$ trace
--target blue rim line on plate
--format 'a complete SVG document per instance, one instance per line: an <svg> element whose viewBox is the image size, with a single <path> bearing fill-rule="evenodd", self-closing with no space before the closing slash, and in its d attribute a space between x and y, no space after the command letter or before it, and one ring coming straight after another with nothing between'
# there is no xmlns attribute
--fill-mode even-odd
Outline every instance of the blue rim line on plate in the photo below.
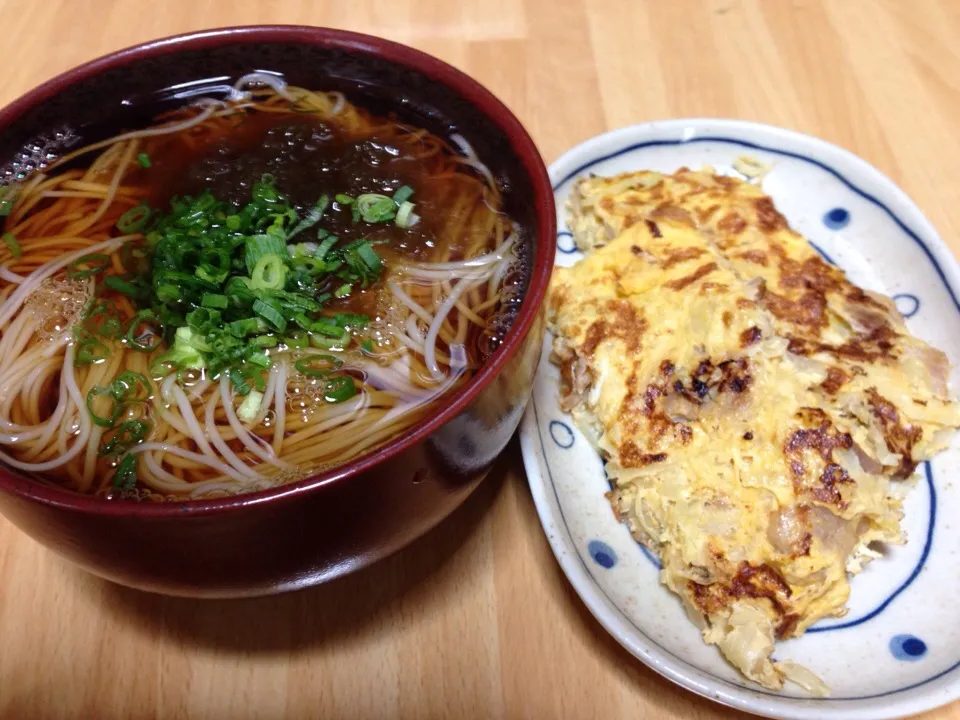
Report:
<svg viewBox="0 0 960 720"><path fill-rule="evenodd" d="M649 147L686 145L701 142L713 142L730 144L792 158L814 165L828 172L848 188L883 211L920 247L931 263L959 313L960 303L943 270L930 250L917 234L912 230L878 198L855 185L836 169L819 160L790 151L738 139L719 136L700 136L683 140L654 140L632 144L582 164L553 186L554 192L591 167L631 152ZM916 579L925 563L932 545L936 512L936 493L931 463L924 463L926 479L930 494L930 512L925 544L920 560L906 580L874 610L860 618L836 625L806 630L813 633L844 629L859 625L877 616ZM825 701L859 701L880 698L905 692L938 680L960 667L959 661L928 679L895 690L873 695L842 698L824 698ZM623 613L601 587L577 548L576 554L581 564L610 605L651 645L684 665L691 665L654 642ZM565 530L572 539L548 462L535 400L531 400L536 427L549 479ZM704 671L700 671L736 690L785 699L791 697L779 694L735 684ZM830 264L836 264L822 249L810 243ZM570 235L570 230L564 229L557 236Z"/></svg>

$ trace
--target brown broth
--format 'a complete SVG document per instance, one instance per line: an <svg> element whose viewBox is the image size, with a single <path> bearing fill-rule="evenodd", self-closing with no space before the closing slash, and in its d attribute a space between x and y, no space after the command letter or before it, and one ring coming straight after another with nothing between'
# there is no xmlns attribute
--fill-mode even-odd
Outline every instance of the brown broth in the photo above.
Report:
<svg viewBox="0 0 960 720"><path fill-rule="evenodd" d="M228 131L209 135L200 140L177 134L150 155L150 168L136 170L131 176L131 183L144 189L145 199L159 209L166 209L173 197L211 191L215 197L241 206L249 202L252 186L266 174L274 176L278 190L285 194L302 217L322 195L329 196L331 203L318 226L340 238L340 245L362 238L379 243L377 250L387 263L409 260L428 261L449 217L449 198L452 191L464 189L456 177L437 178L431 167L432 156L419 157L395 144L382 132L348 134L308 113L260 113L241 114ZM391 222L375 224L354 223L350 207L334 202L334 195L344 194L356 197L364 193L392 194L405 184L415 189L412 200L421 219L412 229L402 229ZM328 304L329 310L376 315L378 294L369 288ZM316 226L297 237L298 242L316 241ZM451 247L450 258L462 257L462 248Z"/></svg>

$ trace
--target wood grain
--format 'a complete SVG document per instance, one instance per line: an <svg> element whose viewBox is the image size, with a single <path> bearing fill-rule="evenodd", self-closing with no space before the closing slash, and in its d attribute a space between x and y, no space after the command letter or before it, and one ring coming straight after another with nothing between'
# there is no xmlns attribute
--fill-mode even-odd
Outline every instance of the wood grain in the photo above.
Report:
<svg viewBox="0 0 960 720"><path fill-rule="evenodd" d="M86 576L0 520L0 717L15 720L59 718L532 718L745 718L679 689L632 659L595 622L561 576L540 528L514 443L491 478L468 504L427 538L367 571L320 588L280 597L236 602L201 602L149 596ZM50 76L108 51L167 34L217 26L266 22L329 25L384 35L430 52L473 74L506 101L530 130L547 160L605 128L677 116L727 116L779 124L836 142L878 166L916 199L955 251L960 251L960 145L953 139L960 110L960 5L954 0L432 0L44 0L0 0L0 15L7 25L5 73L0 74L0 102L4 103ZM960 704L924 716L960 720ZM202 552L203 548L171 548L171 552Z"/></svg>

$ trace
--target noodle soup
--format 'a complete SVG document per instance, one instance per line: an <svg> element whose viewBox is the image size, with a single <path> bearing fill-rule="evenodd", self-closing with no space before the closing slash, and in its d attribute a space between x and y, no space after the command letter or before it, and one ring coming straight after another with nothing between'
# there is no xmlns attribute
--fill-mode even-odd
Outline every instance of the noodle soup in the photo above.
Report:
<svg viewBox="0 0 960 720"><path fill-rule="evenodd" d="M0 266L0 461L42 481L100 497L153 501L214 497L270 488L350 460L407 430L471 376L496 349L518 306L528 272L517 225L502 211L502 197L494 179L461 136L442 137L356 107L340 95L287 86L272 75L256 74L239 79L227 100L205 99L156 119L151 126L79 149L48 167L0 188L0 212L4 217Z"/></svg>

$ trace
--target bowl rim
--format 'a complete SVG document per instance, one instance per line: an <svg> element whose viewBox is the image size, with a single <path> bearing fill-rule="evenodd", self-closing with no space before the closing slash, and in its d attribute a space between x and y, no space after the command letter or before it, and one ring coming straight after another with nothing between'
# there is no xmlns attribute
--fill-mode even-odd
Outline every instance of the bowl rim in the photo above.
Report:
<svg viewBox="0 0 960 720"><path fill-rule="evenodd" d="M481 83L449 64L420 50L386 39L346 30L302 25L249 25L208 29L169 36L120 49L77 66L47 80L0 109L0 134L22 115L73 84L112 69L120 68L144 59L174 55L181 51L256 44L297 44L338 49L378 58L415 70L444 85L471 104L502 131L530 178L539 232L531 239L537 256L520 309L500 347L478 372L440 407L406 433L350 461L291 484L222 498L143 503L127 500L107 500L81 494L14 474L5 467L0 467L0 490L42 504L85 514L158 518L219 513L254 505L289 500L361 474L421 442L468 407L517 352L539 315L553 267L556 243L556 216L553 193L545 164L532 138L513 113Z"/></svg>

